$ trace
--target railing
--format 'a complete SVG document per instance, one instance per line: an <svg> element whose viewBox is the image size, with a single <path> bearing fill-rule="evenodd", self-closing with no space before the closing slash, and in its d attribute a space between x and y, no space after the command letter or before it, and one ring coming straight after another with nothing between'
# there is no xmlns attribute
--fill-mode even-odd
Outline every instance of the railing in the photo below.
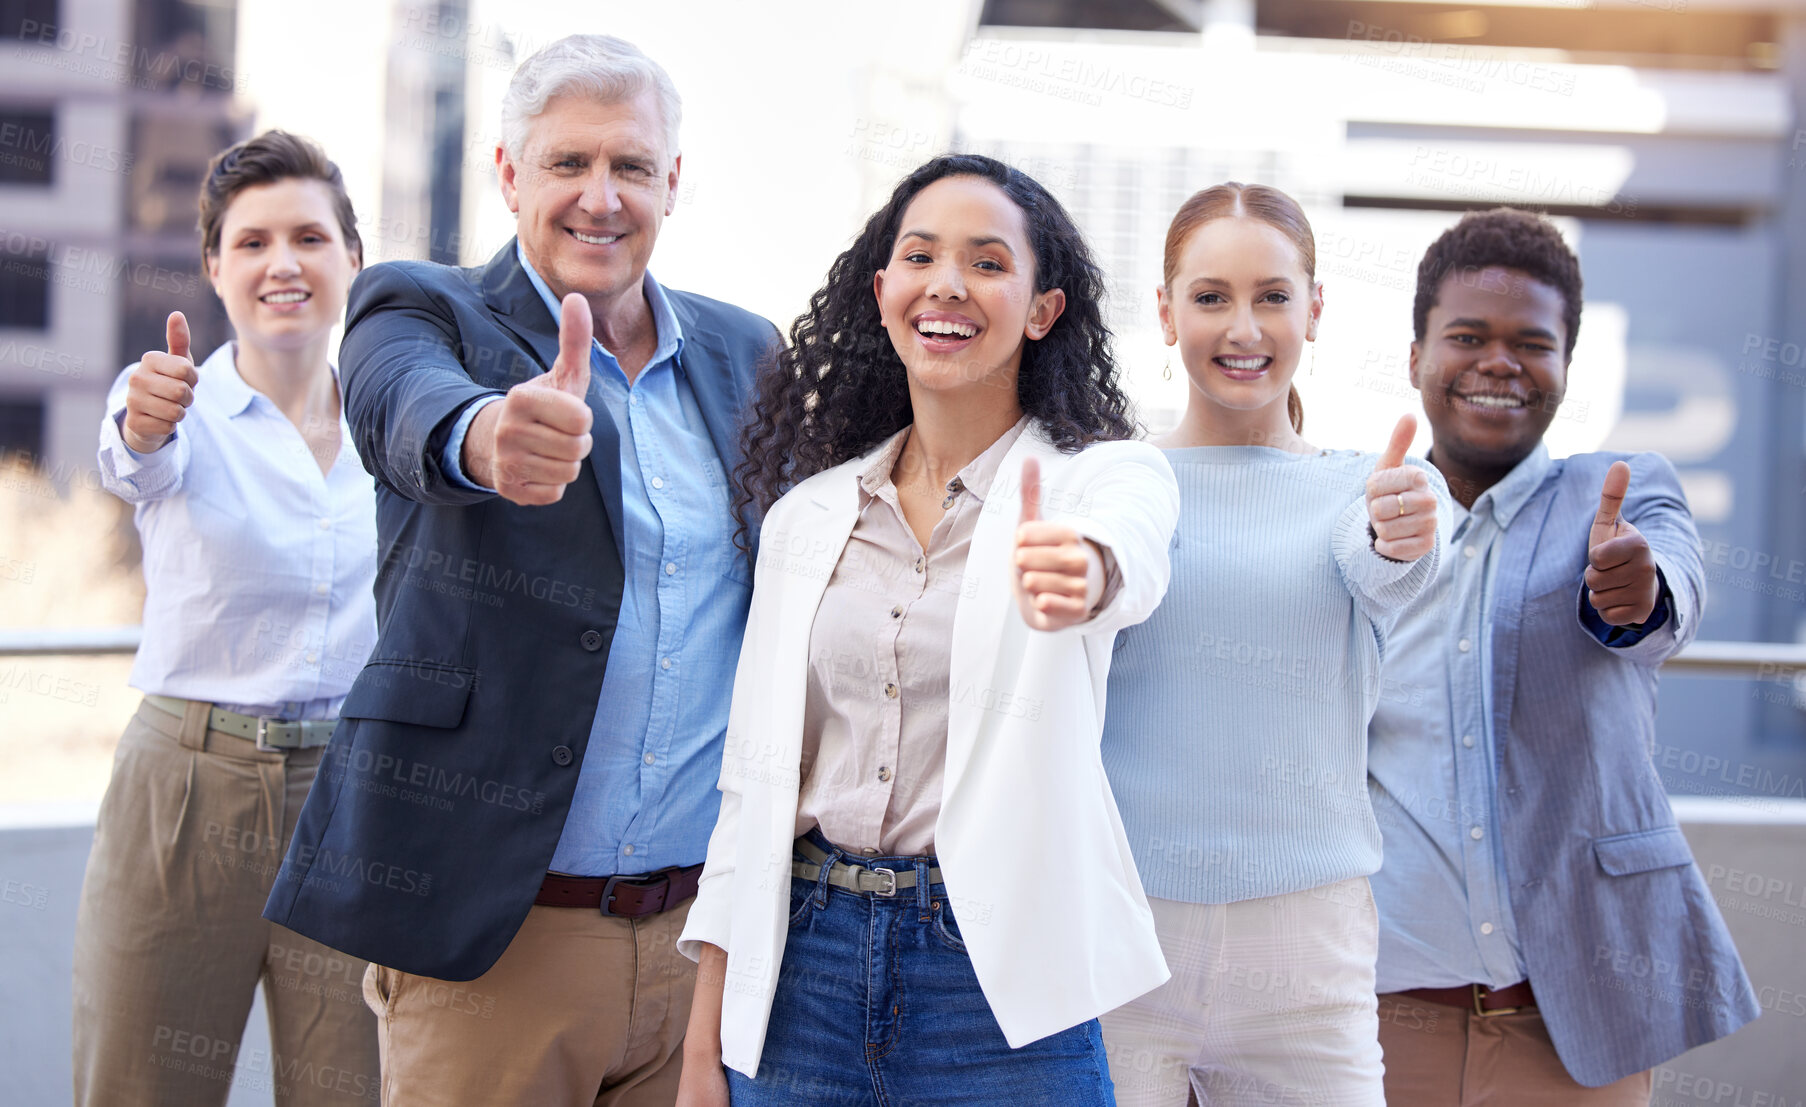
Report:
<svg viewBox="0 0 1806 1107"><path fill-rule="evenodd" d="M1727 641L1693 641L1687 648L1666 662L1663 669L1678 674L1790 681L1806 673L1806 644ZM0 657L40 655L110 655L135 653L141 639L142 627L132 625L108 627L0 629Z"/></svg>

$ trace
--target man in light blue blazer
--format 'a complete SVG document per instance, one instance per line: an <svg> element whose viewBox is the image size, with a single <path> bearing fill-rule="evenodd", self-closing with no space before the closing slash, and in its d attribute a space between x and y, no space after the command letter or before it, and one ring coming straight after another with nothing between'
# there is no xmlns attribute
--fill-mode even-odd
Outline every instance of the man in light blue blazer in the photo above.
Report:
<svg viewBox="0 0 1806 1107"><path fill-rule="evenodd" d="M1660 454L1586 454L1553 461L1541 441L1562 400L1582 303L1579 263L1551 224L1531 213L1500 209L1466 216L1431 246L1419 268L1410 369L1434 435L1429 458L1445 476L1454 501L1439 580L1401 618L1387 649L1381 703L1370 729L1370 784L1384 837L1384 864L1372 881L1382 929L1377 976L1388 1101L1408 1105L1648 1105L1653 1066L1733 1031L1758 1014L1756 998L1651 763L1658 666L1695 635L1705 596L1698 537L1673 468Z"/></svg>

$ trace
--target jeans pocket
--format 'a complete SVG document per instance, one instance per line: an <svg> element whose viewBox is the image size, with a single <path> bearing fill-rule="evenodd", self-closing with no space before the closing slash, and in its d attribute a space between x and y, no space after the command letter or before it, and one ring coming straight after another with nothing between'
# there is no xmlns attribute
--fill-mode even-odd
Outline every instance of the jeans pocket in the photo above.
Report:
<svg viewBox="0 0 1806 1107"><path fill-rule="evenodd" d="M788 925L794 927L806 918L813 906L816 890L815 884L793 879L791 885L791 907Z"/></svg>
<svg viewBox="0 0 1806 1107"><path fill-rule="evenodd" d="M961 953L966 953L966 946L961 936L957 921L953 916L951 908L945 901L937 900L932 904L932 927L936 936L951 950Z"/></svg>

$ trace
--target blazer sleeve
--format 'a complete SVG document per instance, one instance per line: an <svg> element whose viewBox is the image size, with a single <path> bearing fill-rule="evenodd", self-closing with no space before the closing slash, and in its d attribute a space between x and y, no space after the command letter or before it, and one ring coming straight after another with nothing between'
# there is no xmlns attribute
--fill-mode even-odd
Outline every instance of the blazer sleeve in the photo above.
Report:
<svg viewBox="0 0 1806 1107"><path fill-rule="evenodd" d="M1107 550L1120 582L1109 602L1090 619L1069 629L1086 635L1114 633L1148 619L1163 598L1170 579L1169 551L1179 516L1179 491L1172 468L1160 451L1147 443L1124 441L1091 446L1087 452L1096 452L1096 468L1079 492L1074 509L1060 518L1083 536Z"/></svg>
<svg viewBox="0 0 1806 1107"><path fill-rule="evenodd" d="M495 494L454 483L441 468L440 451L457 415L476 398L497 393L474 382L459 358L465 345L447 305L430 295L404 265L378 264L360 274L351 290L347 328L341 348L341 376L344 383L346 415L358 452L375 478L391 491L420 503L457 506L485 501Z"/></svg>
<svg viewBox="0 0 1806 1107"><path fill-rule="evenodd" d="M1706 586L1698 533L1674 468L1665 456L1651 451L1624 457L1631 468L1630 484L1620 516L1638 529L1649 545L1668 592L1668 618L1663 624L1630 645L1615 647L1602 643L1578 616L1581 607L1588 604L1584 579L1578 586L1576 630L1596 645L1624 659L1657 667L1695 638L1704 607Z"/></svg>

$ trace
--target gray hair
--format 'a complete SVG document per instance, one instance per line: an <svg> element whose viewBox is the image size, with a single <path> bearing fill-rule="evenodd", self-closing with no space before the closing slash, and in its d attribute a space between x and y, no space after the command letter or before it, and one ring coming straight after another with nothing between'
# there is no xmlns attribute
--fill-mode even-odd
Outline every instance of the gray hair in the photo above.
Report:
<svg viewBox="0 0 1806 1107"><path fill-rule="evenodd" d="M608 104L631 99L650 89L664 122L667 156L676 157L680 151L678 139L682 110L678 92L665 70L630 42L607 35L580 34L567 36L539 50L517 67L504 97L501 115L501 142L510 158L521 158L530 120L543 112L551 98L563 94L583 94Z"/></svg>

